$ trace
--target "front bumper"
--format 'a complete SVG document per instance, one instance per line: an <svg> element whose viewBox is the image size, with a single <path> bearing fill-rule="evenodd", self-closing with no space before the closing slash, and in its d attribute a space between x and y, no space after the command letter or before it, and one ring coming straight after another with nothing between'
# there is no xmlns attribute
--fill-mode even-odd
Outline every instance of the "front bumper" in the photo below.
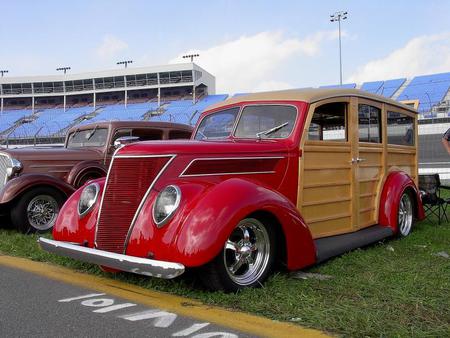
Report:
<svg viewBox="0 0 450 338"><path fill-rule="evenodd" d="M120 254L99 250L65 242L52 240L41 237L37 240L42 249L46 251L78 260L108 267L123 271L149 276L167 279L171 279L180 275L184 272L185 268L183 264L149 259Z"/></svg>

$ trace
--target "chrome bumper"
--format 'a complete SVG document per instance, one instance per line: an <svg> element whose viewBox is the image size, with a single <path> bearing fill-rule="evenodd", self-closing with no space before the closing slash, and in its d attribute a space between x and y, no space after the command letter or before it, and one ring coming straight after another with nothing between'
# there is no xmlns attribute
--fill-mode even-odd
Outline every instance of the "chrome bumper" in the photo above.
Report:
<svg viewBox="0 0 450 338"><path fill-rule="evenodd" d="M46 251L78 260L108 267L120 270L143 275L167 279L172 279L182 274L185 270L184 265L177 263L161 261L137 257L120 254L99 250L65 242L52 240L40 237L38 242L42 249Z"/></svg>

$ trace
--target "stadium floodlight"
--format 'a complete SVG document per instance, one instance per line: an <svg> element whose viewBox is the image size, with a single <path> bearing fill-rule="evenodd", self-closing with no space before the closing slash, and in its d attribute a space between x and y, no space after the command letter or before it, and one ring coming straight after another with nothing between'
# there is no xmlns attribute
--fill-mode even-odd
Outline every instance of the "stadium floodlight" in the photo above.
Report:
<svg viewBox="0 0 450 338"><path fill-rule="evenodd" d="M3 77L5 73L9 73L9 71L7 70L0 70L1 76L2 77Z"/></svg>
<svg viewBox="0 0 450 338"><path fill-rule="evenodd" d="M346 11L338 11L331 15L330 16L330 21L333 22L338 22L339 32L339 54L340 74L340 85L342 85L342 59L341 32L341 20L346 20L347 18L348 12Z"/></svg>
<svg viewBox="0 0 450 338"><path fill-rule="evenodd" d="M190 58L190 62L192 63L194 59L195 58L201 56L198 54L186 54L188 55L183 55L182 58L187 59L185 58Z"/></svg>
<svg viewBox="0 0 450 338"><path fill-rule="evenodd" d="M122 65L123 64L125 69L126 67L127 69L127 65L133 63L133 60L123 60L125 61L120 61L115 64L120 65Z"/></svg>
<svg viewBox="0 0 450 338"><path fill-rule="evenodd" d="M64 73L65 75L68 69L69 71L71 68L72 67L67 67L67 66L65 67L60 67L55 70L58 71L63 71Z"/></svg>

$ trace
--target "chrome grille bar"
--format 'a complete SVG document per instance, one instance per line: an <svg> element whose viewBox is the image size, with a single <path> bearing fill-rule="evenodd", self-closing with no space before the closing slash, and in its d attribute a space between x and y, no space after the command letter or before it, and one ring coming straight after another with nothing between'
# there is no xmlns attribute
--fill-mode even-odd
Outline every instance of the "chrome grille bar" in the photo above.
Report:
<svg viewBox="0 0 450 338"><path fill-rule="evenodd" d="M0 153L0 188L1 190L6 183L8 178L7 175L7 169L9 165L10 167L11 161L11 160L9 156L3 153Z"/></svg>

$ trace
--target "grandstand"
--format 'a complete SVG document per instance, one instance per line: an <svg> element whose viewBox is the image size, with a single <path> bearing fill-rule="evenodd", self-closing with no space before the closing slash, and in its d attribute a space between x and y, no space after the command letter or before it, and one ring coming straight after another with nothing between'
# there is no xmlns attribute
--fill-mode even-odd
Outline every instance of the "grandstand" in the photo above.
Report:
<svg viewBox="0 0 450 338"><path fill-rule="evenodd" d="M225 100L229 95L215 95L215 78L205 70L193 63L154 67L132 68L91 73L38 77L0 78L0 142L16 140L12 143L46 142L54 138L62 138L68 128L80 124L109 120L143 120L166 121L194 125L203 111L212 104ZM411 104L415 104L419 111L421 124L432 122L442 125L436 135L450 122L450 73L417 76L411 79L402 78L367 82L361 84L351 83L340 85L325 85L320 88L356 88ZM234 96L245 95L237 92ZM428 127L427 135L431 135Z"/></svg>

